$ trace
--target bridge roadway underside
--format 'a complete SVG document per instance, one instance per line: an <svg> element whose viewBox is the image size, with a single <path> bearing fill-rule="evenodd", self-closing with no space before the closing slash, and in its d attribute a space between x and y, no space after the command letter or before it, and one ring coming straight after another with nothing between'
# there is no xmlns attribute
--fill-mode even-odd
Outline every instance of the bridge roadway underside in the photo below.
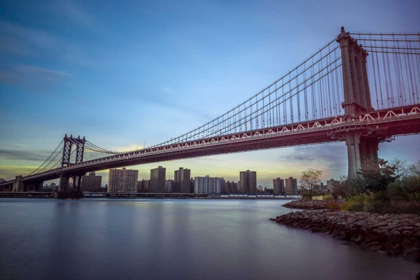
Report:
<svg viewBox="0 0 420 280"><path fill-rule="evenodd" d="M126 158L119 159L111 162L99 162L92 166L76 166L69 171L63 173L63 176L70 174L102 170L126 166L138 165L173 160L223 154L242 152L247 151L267 149L286 147L304 145L318 144L330 142L344 141L344 138L331 136L337 130L334 126L329 129L325 129L317 131L310 131L303 133L265 137L244 141L235 141L204 145L186 149L178 149L159 153L144 155L142 157ZM356 130L369 130L389 136L415 134L420 132L420 118L408 120L398 120L381 124L379 128L373 125L357 126L348 125L339 130L349 131ZM44 180L56 179L59 176L50 176Z"/></svg>

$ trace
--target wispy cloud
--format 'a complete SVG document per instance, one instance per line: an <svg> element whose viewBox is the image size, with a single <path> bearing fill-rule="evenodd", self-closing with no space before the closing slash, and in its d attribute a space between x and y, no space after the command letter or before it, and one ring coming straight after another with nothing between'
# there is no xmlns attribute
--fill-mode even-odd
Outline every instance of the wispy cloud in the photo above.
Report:
<svg viewBox="0 0 420 280"><path fill-rule="evenodd" d="M143 147L143 145L134 145L136 144L125 147L120 147L115 149L116 151L121 152L126 152L142 149Z"/></svg>
<svg viewBox="0 0 420 280"><path fill-rule="evenodd" d="M36 166L13 166L7 165L9 166L0 166L0 178L3 178L7 180L14 179L16 175L26 175L30 173L38 167Z"/></svg>
<svg viewBox="0 0 420 280"><path fill-rule="evenodd" d="M97 24L97 22L95 18L84 8L73 1L61 1L58 9L63 14L67 16L76 22L81 24L84 25L88 25Z"/></svg>
<svg viewBox="0 0 420 280"><path fill-rule="evenodd" d="M2 41L8 41L4 39L13 40L13 44L21 48L25 48L25 45L29 44L30 46L43 49L49 49L55 44L55 40L52 36L45 32L36 29L24 27L10 23L6 21L0 21L0 37L3 38Z"/></svg>
<svg viewBox="0 0 420 280"><path fill-rule="evenodd" d="M38 92L46 93L51 86L51 85L55 84L64 80L68 77L68 74L63 72L29 65L16 65L0 70L0 83L21 86L28 89L34 90Z"/></svg>
<svg viewBox="0 0 420 280"><path fill-rule="evenodd" d="M288 151L280 157L282 161L294 163L299 163L300 165L304 165L312 167L312 168L321 169L325 168L324 173L324 179L328 177L333 176L332 174L336 174L343 175L346 173L347 163L347 157L346 148L345 144L341 143L331 143L329 144L315 145L295 147L284 151Z"/></svg>
<svg viewBox="0 0 420 280"><path fill-rule="evenodd" d="M9 160L16 160L37 161L42 161L46 160L51 153L50 151L37 151L39 152L20 150L14 150L0 149L0 158L3 158Z"/></svg>
<svg viewBox="0 0 420 280"><path fill-rule="evenodd" d="M0 45L0 53L24 56L36 56L47 57L47 59L58 59L74 65L87 66L91 66L95 64L89 57L88 53L83 48L67 39L56 36L44 31L35 28L31 28L18 25L5 21L0 21L0 41L2 42Z"/></svg>

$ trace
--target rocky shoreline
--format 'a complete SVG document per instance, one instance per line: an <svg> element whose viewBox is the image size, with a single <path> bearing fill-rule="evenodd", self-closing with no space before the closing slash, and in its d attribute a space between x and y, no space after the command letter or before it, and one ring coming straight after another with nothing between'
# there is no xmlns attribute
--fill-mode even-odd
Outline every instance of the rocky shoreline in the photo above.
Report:
<svg viewBox="0 0 420 280"><path fill-rule="evenodd" d="M420 215L414 214L386 214L382 215L376 213L322 210L303 210L305 211L293 212L271 219L277 223L294 227L311 230L313 232L325 232L338 239L355 243L367 247L371 250L390 256L402 256L406 259L411 261L420 262Z"/></svg>
<svg viewBox="0 0 420 280"><path fill-rule="evenodd" d="M292 201L283 205L283 207L294 209L305 209L312 210L327 209L328 205L328 202L326 201L314 200L306 201L300 200L296 200L298 201Z"/></svg>

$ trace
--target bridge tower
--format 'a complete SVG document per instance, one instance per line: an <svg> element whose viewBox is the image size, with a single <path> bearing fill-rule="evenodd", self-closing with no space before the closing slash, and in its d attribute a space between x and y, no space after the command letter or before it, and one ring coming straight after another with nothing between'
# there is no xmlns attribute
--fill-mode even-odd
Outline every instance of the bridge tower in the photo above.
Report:
<svg viewBox="0 0 420 280"><path fill-rule="evenodd" d="M64 146L63 144L62 163L61 161L62 167L66 167L74 164L83 163L84 146L86 141L85 137L81 138L80 137L74 138L71 134L68 138L67 133L63 139ZM64 175L63 172L60 176L59 192L64 193L69 192L69 179L72 178L73 182L73 188L72 193L76 194L80 193L81 182L81 178L84 174L80 173L68 175ZM73 153L75 152L74 163L71 162Z"/></svg>
<svg viewBox="0 0 420 280"><path fill-rule="evenodd" d="M359 115L373 111L370 94L366 63L368 54L358 42L351 37L349 33L345 31L344 27L341 27L341 32L337 38L341 51L342 68L344 92L344 102L341 104L345 112L345 119L349 124ZM348 154L348 177L352 177L357 175L357 171L361 169L363 163L370 161L377 162L378 158L378 146L381 138L374 134L369 135L365 129L355 127L349 129L343 135L347 146Z"/></svg>

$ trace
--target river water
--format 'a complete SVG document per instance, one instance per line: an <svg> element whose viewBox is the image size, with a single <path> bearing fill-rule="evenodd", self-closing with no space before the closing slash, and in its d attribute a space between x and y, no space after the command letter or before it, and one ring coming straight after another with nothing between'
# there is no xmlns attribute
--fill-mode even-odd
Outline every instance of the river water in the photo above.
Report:
<svg viewBox="0 0 420 280"><path fill-rule="evenodd" d="M93 199L71 200L39 199L0 199L0 279L187 279L265 279L326 279L397 279L413 279L420 270L420 265L397 258L388 257L332 238L325 234L290 228L271 222L269 218L292 211L281 206L285 200L140 199Z"/></svg>

